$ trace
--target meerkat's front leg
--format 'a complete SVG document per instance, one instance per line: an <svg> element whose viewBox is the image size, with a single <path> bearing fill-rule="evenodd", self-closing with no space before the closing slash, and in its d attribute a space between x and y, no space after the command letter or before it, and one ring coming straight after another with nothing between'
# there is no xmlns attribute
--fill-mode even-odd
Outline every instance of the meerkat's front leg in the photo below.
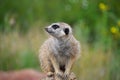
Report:
<svg viewBox="0 0 120 80"><path fill-rule="evenodd" d="M75 62L75 58L70 58L70 61L69 59L65 67L65 69L64 75L67 79L69 77L70 71L74 62Z"/></svg>
<svg viewBox="0 0 120 80"><path fill-rule="evenodd" d="M51 58L50 58L54 69L55 71L55 75L59 77L62 77L63 75L63 73L60 69L60 67L55 57L56 56L51 56Z"/></svg>

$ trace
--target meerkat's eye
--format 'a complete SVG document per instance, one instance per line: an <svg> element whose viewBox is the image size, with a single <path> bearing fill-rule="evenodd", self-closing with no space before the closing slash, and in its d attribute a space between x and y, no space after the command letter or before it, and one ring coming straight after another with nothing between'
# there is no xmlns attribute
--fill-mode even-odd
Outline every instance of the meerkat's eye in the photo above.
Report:
<svg viewBox="0 0 120 80"><path fill-rule="evenodd" d="M55 29L59 28L59 26L57 25L52 25L52 28Z"/></svg>
<svg viewBox="0 0 120 80"><path fill-rule="evenodd" d="M65 28L64 31L67 36L69 33L69 28Z"/></svg>

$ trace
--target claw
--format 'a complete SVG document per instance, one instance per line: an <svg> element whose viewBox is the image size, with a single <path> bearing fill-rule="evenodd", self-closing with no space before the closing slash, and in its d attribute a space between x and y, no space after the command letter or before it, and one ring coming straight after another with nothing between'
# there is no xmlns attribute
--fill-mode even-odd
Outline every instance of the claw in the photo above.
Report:
<svg viewBox="0 0 120 80"><path fill-rule="evenodd" d="M54 73L52 72L48 72L47 75L49 77L53 77L54 75Z"/></svg>
<svg viewBox="0 0 120 80"><path fill-rule="evenodd" d="M57 74L56 72L55 79L56 80L64 80L63 77L64 76L62 72L58 72Z"/></svg>
<svg viewBox="0 0 120 80"><path fill-rule="evenodd" d="M56 73L56 76L59 77L63 77L63 74L61 73Z"/></svg>

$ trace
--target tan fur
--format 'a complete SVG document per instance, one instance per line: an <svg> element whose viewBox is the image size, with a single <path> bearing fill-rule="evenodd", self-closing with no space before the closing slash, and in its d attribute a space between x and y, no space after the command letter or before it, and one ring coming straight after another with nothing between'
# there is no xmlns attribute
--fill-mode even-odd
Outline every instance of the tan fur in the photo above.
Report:
<svg viewBox="0 0 120 80"><path fill-rule="evenodd" d="M54 74L58 76L63 76L68 77L69 75L73 64L80 54L80 47L79 43L74 37L72 34L72 33L68 35L63 35L63 36L59 38L54 38L56 37L52 36L45 41L41 47L39 52L40 54L39 53L39 57L41 64L42 70L49 75ZM71 30L71 27L65 23L56 23L59 24L59 25L61 29L61 25L63 30L64 27L69 27L70 29ZM56 78L56 80L60 80L58 79ZM73 31L69 31L71 32Z"/></svg>

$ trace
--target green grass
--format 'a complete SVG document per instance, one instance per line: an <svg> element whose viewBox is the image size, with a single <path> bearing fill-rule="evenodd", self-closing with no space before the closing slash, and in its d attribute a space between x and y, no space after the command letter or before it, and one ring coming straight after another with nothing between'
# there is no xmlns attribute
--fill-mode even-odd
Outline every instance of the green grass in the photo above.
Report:
<svg viewBox="0 0 120 80"><path fill-rule="evenodd" d="M39 33L42 31L38 29L37 31L36 31L32 29L32 32L31 30L27 33L29 34L23 35L20 33L18 32L20 31L15 31L7 33L3 34L5 33L1 33L0 36L1 37L0 42L0 70L11 70L16 69L31 68L35 68L39 70L40 70L40 63L38 58L38 54L39 48L41 44L45 38L46 37L42 35L44 34Z"/></svg>

